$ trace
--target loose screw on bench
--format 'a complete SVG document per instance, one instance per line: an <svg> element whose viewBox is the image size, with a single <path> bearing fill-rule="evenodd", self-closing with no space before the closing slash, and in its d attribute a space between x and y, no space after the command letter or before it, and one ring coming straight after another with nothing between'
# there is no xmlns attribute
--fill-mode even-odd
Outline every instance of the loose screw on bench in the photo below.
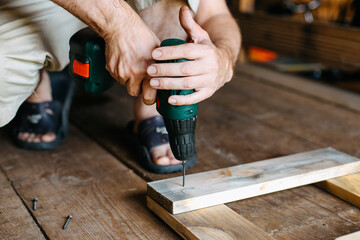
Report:
<svg viewBox="0 0 360 240"><path fill-rule="evenodd" d="M33 201L33 210L35 211L37 208L37 204L38 198L34 198Z"/></svg>
<svg viewBox="0 0 360 240"><path fill-rule="evenodd" d="M72 215L69 215L67 218L67 219L63 227L64 231L65 230L69 223L72 218Z"/></svg>

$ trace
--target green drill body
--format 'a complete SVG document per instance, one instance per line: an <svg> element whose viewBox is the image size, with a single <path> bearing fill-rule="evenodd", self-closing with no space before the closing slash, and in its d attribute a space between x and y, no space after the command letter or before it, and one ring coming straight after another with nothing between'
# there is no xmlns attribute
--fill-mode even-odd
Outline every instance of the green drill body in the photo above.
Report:
<svg viewBox="0 0 360 240"><path fill-rule="evenodd" d="M116 81L112 78L109 72L105 69L106 64L105 57L105 42L96 32L89 28L86 28L79 31L72 36L70 40L70 51L69 55L70 61L69 70L70 74L80 88L90 93L99 93L104 91L110 88L114 85ZM74 61L81 63L85 65L89 68L89 73L88 77L80 75L74 68Z"/></svg>
<svg viewBox="0 0 360 240"><path fill-rule="evenodd" d="M193 93L195 90L158 90L157 97L157 110L163 117L169 136L170 146L176 159L184 161L190 158L195 152L195 131L198 109L198 104L179 106L175 106L168 103L169 97L173 95L187 95ZM178 39L167 39L161 42L161 47L178 45L187 43L185 41ZM164 63L173 63L189 61L185 59L175 59L177 60L160 61Z"/></svg>
<svg viewBox="0 0 360 240"><path fill-rule="evenodd" d="M70 40L70 66L69 68L70 74L76 82L78 86L87 92L94 93L98 93L109 89L115 82L105 67L105 42L98 34L89 28L85 28L74 34ZM195 155L195 131L198 108L197 104L182 106L175 106L168 103L168 98L172 95L185 95L193 93L195 90L158 90L157 101L157 110L163 117L169 136L169 140L172 151L176 159L184 161ZM160 46L172 46L187 43L179 39L165 39ZM188 61L185 59L176 59L178 60L162 61L167 63ZM81 67L87 67L85 74L79 70L79 62ZM87 71L90 74L86 75Z"/></svg>

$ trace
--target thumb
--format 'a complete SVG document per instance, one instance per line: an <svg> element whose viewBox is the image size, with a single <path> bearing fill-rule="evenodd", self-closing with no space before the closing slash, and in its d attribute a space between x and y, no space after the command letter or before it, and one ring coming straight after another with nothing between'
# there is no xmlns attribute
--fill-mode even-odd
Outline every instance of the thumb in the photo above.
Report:
<svg viewBox="0 0 360 240"><path fill-rule="evenodd" d="M188 35L193 41L195 43L200 43L205 40L209 40L209 36L207 32L200 27L195 21L192 16L192 14L190 10L187 6L184 6L180 8L179 17L180 23L182 27Z"/></svg>

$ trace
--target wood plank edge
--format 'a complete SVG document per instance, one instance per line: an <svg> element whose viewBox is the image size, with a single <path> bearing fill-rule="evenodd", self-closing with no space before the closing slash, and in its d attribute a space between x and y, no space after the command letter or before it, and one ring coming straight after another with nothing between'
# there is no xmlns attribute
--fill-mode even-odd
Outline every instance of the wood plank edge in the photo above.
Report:
<svg viewBox="0 0 360 240"><path fill-rule="evenodd" d="M186 239L202 239L197 236L176 219L176 215L170 213L154 201L151 197L147 196L147 207L152 211L158 216L183 238ZM256 232L256 240L259 236L262 239L275 240L274 238L262 230L251 222L235 212L230 208L223 204L211 207L211 211L213 208L215 213L219 207L223 212L225 208L227 212L231 213L231 217L236 217L237 222L241 222L241 227L240 225L238 231L242 231L241 228L245 229L250 229L254 232ZM193 213L191 212L181 213L183 214L190 215ZM223 222L227 222L228 219L223 219L222 223ZM183 228L179 227L179 224L183 226ZM193 212L198 212L202 209ZM210 209L208 207L207 211ZM206 224L206 222L203 223ZM212 226L207 226L210 227Z"/></svg>
<svg viewBox="0 0 360 240"><path fill-rule="evenodd" d="M159 217L176 232L184 239L198 239L191 231L186 228L180 228L179 229L178 224L180 224L174 217L171 213L168 212L150 197L148 196L146 197L147 201L147 207Z"/></svg>
<svg viewBox="0 0 360 240"><path fill-rule="evenodd" d="M174 211L173 202L166 197L161 194L161 193L157 191L148 183L147 184L147 197L148 195L151 199L151 200L155 201L156 198L156 203L160 205L172 214L174 214Z"/></svg>
<svg viewBox="0 0 360 240"><path fill-rule="evenodd" d="M349 190L342 187L333 180L335 179L328 179L330 180L323 181L315 184L315 186L316 186L334 195L355 206L360 208L360 196L356 193L349 191ZM336 179L338 179L341 181L342 176Z"/></svg>
<svg viewBox="0 0 360 240"><path fill-rule="evenodd" d="M345 235L339 237L334 240L360 240L360 231L359 231Z"/></svg>

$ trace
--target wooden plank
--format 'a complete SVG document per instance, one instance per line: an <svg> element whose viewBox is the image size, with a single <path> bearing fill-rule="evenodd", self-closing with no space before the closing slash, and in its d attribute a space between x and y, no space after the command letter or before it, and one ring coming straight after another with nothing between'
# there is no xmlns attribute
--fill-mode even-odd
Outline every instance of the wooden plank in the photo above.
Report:
<svg viewBox="0 0 360 240"><path fill-rule="evenodd" d="M221 169L187 176L187 184L183 188L181 184L181 177L174 178L148 183L148 195L171 213L175 214L207 207L252 197L296 187L360 171L360 159L348 155L337 151L331 148L327 148L308 152L246 164L236 166L225 169Z"/></svg>
<svg viewBox="0 0 360 240"><path fill-rule="evenodd" d="M240 73L245 75L249 78L260 82L270 84L274 84L281 87L290 89L295 92L299 92L311 97L321 99L333 104L342 106L358 112L360 112L360 95L328 85L321 83L302 77L291 74L280 73L276 71L266 68L252 64L247 64L238 65L237 69Z"/></svg>
<svg viewBox="0 0 360 240"><path fill-rule="evenodd" d="M327 181L320 182L316 185L329 192L350 203L360 208L360 173L356 173L356 174L347 175L345 176L327 180Z"/></svg>
<svg viewBox="0 0 360 240"><path fill-rule="evenodd" d="M35 196L38 200L38 209L32 213L44 231L50 239L179 239L178 235L160 221L146 206L146 185L144 181L98 145L70 125L68 141L57 149L49 151L28 151L16 148L4 134L0 134L0 150L1 154L0 165L4 170L28 208L32 208L32 200ZM66 230L62 229L64 222L70 213L73 217Z"/></svg>
<svg viewBox="0 0 360 240"><path fill-rule="evenodd" d="M0 239L14 240L23 239L32 239L36 240L45 239L44 235L43 235L38 227L16 193L11 186L10 182L6 178L4 174L0 171L0 232Z"/></svg>
<svg viewBox="0 0 360 240"><path fill-rule="evenodd" d="M336 238L336 240L360 240L360 231L359 231L357 232L356 232L349 234Z"/></svg>
<svg viewBox="0 0 360 240"><path fill-rule="evenodd" d="M180 235L185 239L198 240L202 239L206 240L213 239L221 239L225 240L236 239L261 240L267 240L274 239L252 223L235 212L223 204L207 208L174 215L170 213L149 197L147 197L147 206Z"/></svg>

